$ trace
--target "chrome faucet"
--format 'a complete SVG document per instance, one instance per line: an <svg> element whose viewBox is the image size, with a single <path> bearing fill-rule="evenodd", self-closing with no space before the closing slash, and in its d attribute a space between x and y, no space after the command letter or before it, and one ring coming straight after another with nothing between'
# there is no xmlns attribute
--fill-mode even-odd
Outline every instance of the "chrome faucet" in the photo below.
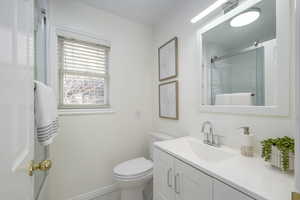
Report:
<svg viewBox="0 0 300 200"><path fill-rule="evenodd" d="M210 121L206 121L202 124L202 127L201 131L204 135L204 140L202 141L206 144L213 146L218 147L220 146L219 137L219 136L214 134L213 130L213 126L211 122ZM209 132L205 132L205 131L206 126L209 126Z"/></svg>

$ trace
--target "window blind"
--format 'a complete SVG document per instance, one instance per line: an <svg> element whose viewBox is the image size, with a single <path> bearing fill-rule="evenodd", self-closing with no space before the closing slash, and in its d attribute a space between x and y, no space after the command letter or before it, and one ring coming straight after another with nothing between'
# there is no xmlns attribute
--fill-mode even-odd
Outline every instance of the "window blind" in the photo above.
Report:
<svg viewBox="0 0 300 200"><path fill-rule="evenodd" d="M86 74L90 74L96 76L102 76L107 74L107 67L108 55L109 47L104 46L96 44L86 42L74 39L66 38L67 37L58 36L58 52L60 68L65 71Z"/></svg>
<svg viewBox="0 0 300 200"><path fill-rule="evenodd" d="M58 36L58 40L57 44L58 46L57 54L58 52L58 57L60 84L60 108L97 108L97 106L101 106L108 105L107 93L108 75L108 57L109 47L104 46L75 39Z"/></svg>

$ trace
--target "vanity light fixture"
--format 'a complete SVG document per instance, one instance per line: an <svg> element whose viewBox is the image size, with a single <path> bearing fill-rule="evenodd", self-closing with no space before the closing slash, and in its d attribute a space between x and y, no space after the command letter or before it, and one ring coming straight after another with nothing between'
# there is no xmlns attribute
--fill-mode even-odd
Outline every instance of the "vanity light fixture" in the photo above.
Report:
<svg viewBox="0 0 300 200"><path fill-rule="evenodd" d="M260 16L260 9L256 8L253 8L234 17L230 22L230 26L233 27L240 27L248 25L252 23L257 20Z"/></svg>
<svg viewBox="0 0 300 200"><path fill-rule="evenodd" d="M229 1L227 0L217 0L217 1L203 11L189 21L192 23L197 23L197 22L205 17L215 10L220 7L227 2Z"/></svg>

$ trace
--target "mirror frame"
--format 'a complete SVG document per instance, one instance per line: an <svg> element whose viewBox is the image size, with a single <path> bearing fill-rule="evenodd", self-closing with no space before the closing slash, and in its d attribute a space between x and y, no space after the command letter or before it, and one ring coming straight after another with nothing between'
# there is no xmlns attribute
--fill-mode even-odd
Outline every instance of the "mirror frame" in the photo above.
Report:
<svg viewBox="0 0 300 200"><path fill-rule="evenodd" d="M278 78L277 76L278 83L275 93L275 101L276 105L272 106L244 106L236 105L238 106L230 105L205 105L203 101L203 97L205 94L205 87L203 83L203 79L205 67L203 63L202 38L203 34L240 13L252 7L263 0L244 0L240 5L229 12L212 20L201 28L197 33L198 52L200 55L198 66L201 66L200 75L201 85L201 89L200 93L201 97L201 101L200 108L201 112L225 113L234 114L259 115L270 116L289 116L290 112L291 88L291 81L290 77L291 68L294 63L292 62L294 55L293 51L292 38L293 38L292 31L293 26L292 25L292 0L276 0L276 32L277 48Z"/></svg>

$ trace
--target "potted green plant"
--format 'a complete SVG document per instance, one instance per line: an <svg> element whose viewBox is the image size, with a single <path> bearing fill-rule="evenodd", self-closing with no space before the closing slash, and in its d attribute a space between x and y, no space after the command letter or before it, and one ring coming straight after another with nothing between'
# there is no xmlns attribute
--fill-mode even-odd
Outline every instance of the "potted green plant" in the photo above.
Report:
<svg viewBox="0 0 300 200"><path fill-rule="evenodd" d="M266 161L270 162L272 166L278 167L284 171L290 171L294 170L294 160L295 144L294 139L286 136L282 138L276 138L274 139L272 138L264 140L261 142L262 146L262 158Z"/></svg>

